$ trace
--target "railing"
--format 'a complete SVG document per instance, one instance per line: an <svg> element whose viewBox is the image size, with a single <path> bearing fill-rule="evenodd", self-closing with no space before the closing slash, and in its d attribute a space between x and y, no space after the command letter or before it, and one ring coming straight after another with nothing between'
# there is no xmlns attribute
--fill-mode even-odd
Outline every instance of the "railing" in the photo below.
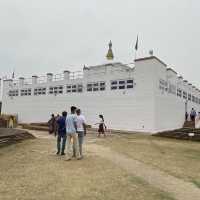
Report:
<svg viewBox="0 0 200 200"><path fill-rule="evenodd" d="M81 71L77 71L75 72L70 72L69 74L69 78L70 80L81 79L83 78L83 72ZM52 80L54 82L59 81L63 81L64 79L64 73L60 74L57 74L53 75ZM47 76L41 76L37 78L37 83L39 84L46 83L47 81ZM32 85L33 83L33 79L31 78L26 78L28 79L24 79L24 81L23 85L25 86ZM11 83L10 87L19 87L20 83L20 80L13 80L12 85Z"/></svg>
<svg viewBox="0 0 200 200"><path fill-rule="evenodd" d="M71 72L70 75L70 79L72 80L79 79L83 78L83 72L81 71L77 71L75 72Z"/></svg>
<svg viewBox="0 0 200 200"><path fill-rule="evenodd" d="M53 81L60 81L64 80L64 74L55 74L53 77Z"/></svg>
<svg viewBox="0 0 200 200"><path fill-rule="evenodd" d="M24 85L31 85L32 83L32 78L26 78L28 79L24 79Z"/></svg>
<svg viewBox="0 0 200 200"><path fill-rule="evenodd" d="M38 76L37 83L46 83L47 81L47 77L45 76L40 76L39 78Z"/></svg>

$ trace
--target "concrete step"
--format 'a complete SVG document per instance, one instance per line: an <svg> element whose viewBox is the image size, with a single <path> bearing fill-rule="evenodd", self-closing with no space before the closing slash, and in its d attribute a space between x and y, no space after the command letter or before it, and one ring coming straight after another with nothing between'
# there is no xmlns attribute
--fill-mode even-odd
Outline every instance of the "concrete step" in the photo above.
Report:
<svg viewBox="0 0 200 200"><path fill-rule="evenodd" d="M186 127L195 128L195 122L193 121L185 121L183 127Z"/></svg>

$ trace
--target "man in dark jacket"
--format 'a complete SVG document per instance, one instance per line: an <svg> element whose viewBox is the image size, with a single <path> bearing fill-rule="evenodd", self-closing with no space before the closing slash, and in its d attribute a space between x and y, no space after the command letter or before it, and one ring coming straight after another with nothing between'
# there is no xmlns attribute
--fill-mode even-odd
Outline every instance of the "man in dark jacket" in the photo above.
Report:
<svg viewBox="0 0 200 200"><path fill-rule="evenodd" d="M66 136L66 123L65 125L67 113L65 110L63 113L62 111L62 116L57 120L58 128L57 144L57 155L59 155L61 151L61 156L62 155L65 155L64 150L65 152ZM61 145L61 139L62 141L62 148Z"/></svg>

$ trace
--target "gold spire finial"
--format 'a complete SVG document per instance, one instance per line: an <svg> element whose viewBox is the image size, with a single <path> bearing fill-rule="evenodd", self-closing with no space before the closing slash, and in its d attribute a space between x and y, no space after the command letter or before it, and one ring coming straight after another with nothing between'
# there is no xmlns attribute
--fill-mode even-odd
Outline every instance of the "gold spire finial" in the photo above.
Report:
<svg viewBox="0 0 200 200"><path fill-rule="evenodd" d="M112 43L110 40L109 45L109 49L107 54L106 57L108 60L113 60L114 58L113 52L112 49Z"/></svg>

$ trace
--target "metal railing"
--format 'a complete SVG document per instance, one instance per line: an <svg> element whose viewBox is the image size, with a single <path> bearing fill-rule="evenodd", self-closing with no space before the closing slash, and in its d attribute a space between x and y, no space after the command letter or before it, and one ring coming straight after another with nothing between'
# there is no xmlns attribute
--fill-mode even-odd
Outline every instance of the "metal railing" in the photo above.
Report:
<svg viewBox="0 0 200 200"><path fill-rule="evenodd" d="M72 80L79 79L83 78L83 72L81 71L77 71L75 72L71 72L70 75L70 79Z"/></svg>
<svg viewBox="0 0 200 200"><path fill-rule="evenodd" d="M70 72L69 74L69 78L70 80L81 79L83 78L83 72L81 71L77 71L75 72ZM64 73L59 73L61 74L57 74L53 75L52 80L53 82L62 81L64 80ZM47 76L39 76L37 79L37 83L39 84L48 82L47 81ZM33 79L31 78L27 78L25 80L24 78L24 82L23 85L25 86L32 85L33 83ZM20 80L13 80L12 85L12 87L19 87ZM11 85L10 86L11 88Z"/></svg>

